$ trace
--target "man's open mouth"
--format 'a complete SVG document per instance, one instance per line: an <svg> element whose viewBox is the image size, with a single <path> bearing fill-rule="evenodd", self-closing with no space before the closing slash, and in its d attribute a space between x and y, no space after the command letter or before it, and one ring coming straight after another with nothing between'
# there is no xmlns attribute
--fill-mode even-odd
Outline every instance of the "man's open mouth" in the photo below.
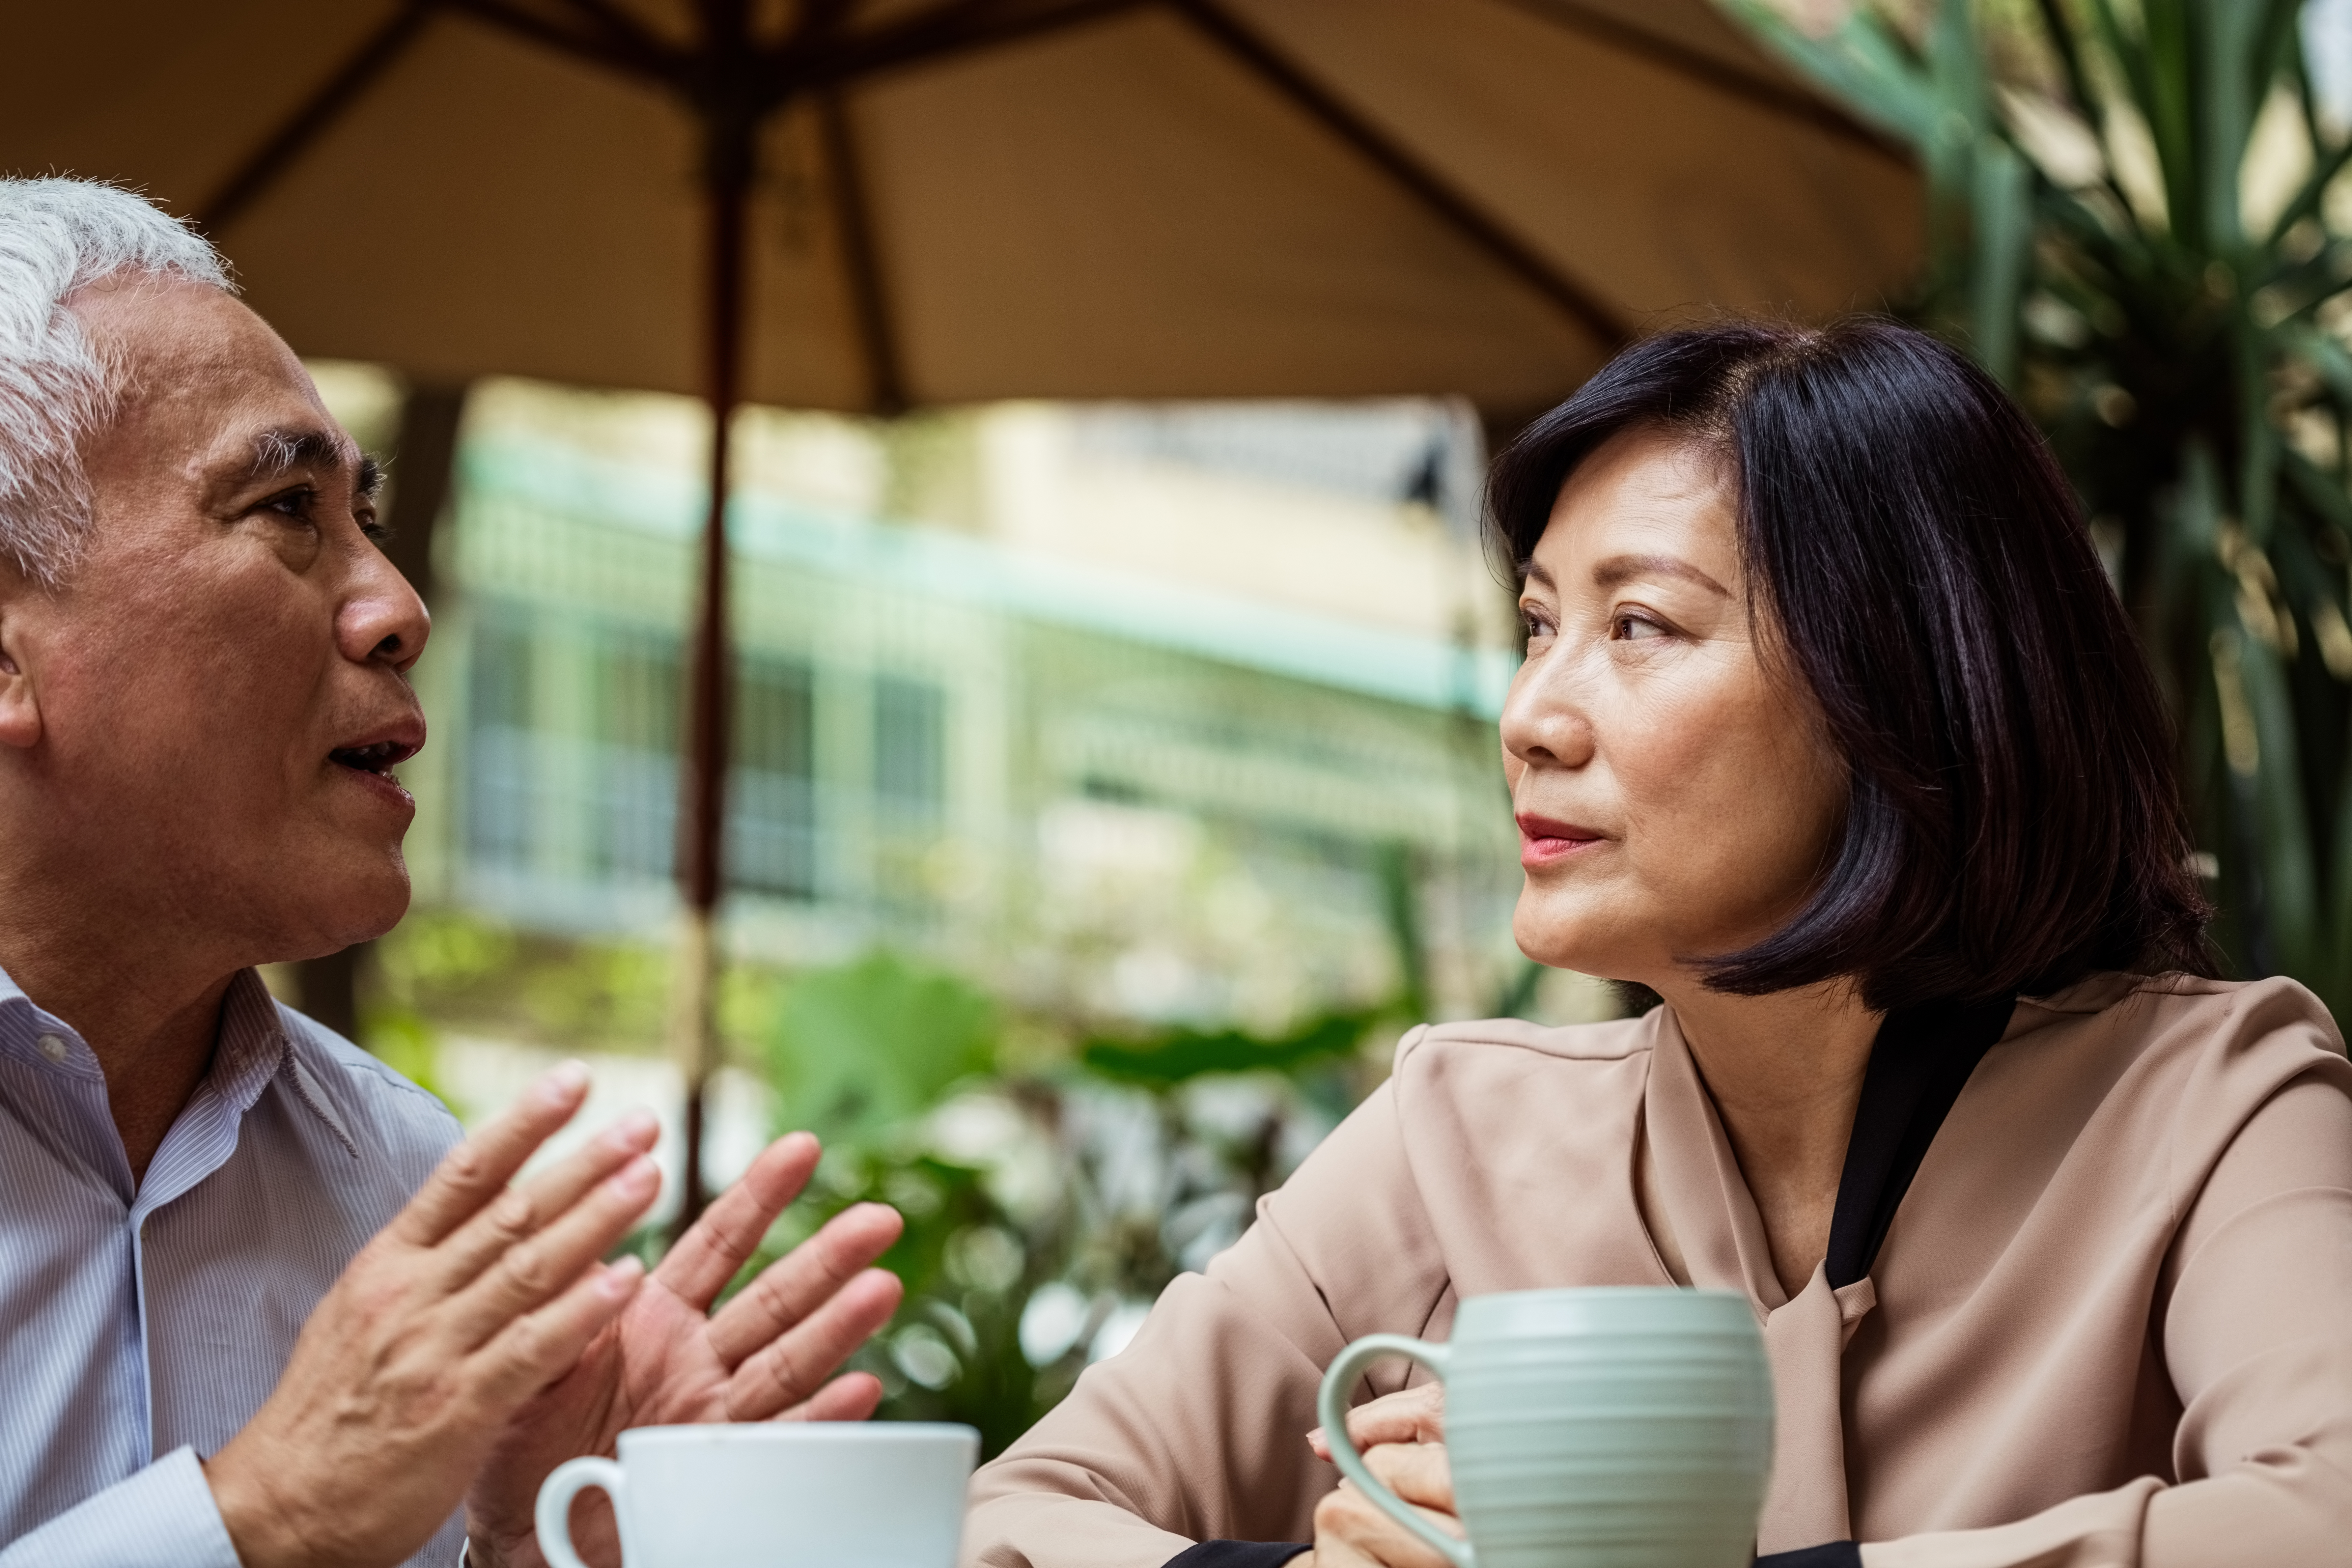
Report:
<svg viewBox="0 0 2352 1568"><path fill-rule="evenodd" d="M342 767L390 778L392 769L414 754L418 748L400 742L383 742L360 747L339 748L330 752L330 760Z"/></svg>

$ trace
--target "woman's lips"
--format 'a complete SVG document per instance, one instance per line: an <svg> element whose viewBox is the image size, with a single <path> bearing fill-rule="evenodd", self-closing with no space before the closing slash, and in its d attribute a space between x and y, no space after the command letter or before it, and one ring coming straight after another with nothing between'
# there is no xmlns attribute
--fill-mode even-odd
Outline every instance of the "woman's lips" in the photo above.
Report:
<svg viewBox="0 0 2352 1568"><path fill-rule="evenodd" d="M1554 865L1603 841L1602 836L1595 830L1534 815L1521 814L1516 818L1522 837L1521 865L1529 869Z"/></svg>

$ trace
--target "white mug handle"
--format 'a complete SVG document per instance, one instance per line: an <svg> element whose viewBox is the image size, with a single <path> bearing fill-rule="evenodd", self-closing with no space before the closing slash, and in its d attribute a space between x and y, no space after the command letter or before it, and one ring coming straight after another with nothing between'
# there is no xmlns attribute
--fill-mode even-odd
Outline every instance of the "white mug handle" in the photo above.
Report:
<svg viewBox="0 0 2352 1568"><path fill-rule="evenodd" d="M1355 1341L1327 1368L1318 1394L1318 1414L1337 1468L1381 1509L1458 1568L1477 1568L1473 1543L1438 1528L1372 1475L1353 1445L1347 1431L1348 1394L1366 1368L1378 1360L1395 1355L1420 1363L1444 1382L1451 1347L1397 1334L1373 1334ZM544 1542L547 1534L542 1523L540 1535Z"/></svg>
<svg viewBox="0 0 2352 1568"><path fill-rule="evenodd" d="M534 1523L541 1552L552 1568L587 1568L576 1552L569 1533L570 1507L578 1493L592 1487L602 1488L610 1496L618 1513L624 1492L624 1473L620 1464L601 1457L582 1457L565 1462L550 1474L540 1489L535 1508Z"/></svg>

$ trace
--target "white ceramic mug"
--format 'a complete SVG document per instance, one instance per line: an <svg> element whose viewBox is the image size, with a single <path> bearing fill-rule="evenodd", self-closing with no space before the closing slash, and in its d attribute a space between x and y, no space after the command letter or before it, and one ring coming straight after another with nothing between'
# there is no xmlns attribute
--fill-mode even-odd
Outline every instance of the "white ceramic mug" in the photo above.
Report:
<svg viewBox="0 0 2352 1568"><path fill-rule="evenodd" d="M1339 1469L1376 1504L1461 1568L1746 1568L1771 1462L1774 1405L1762 1341L1749 1302L1738 1293L1655 1288L1585 1288L1495 1294L1464 1300L1444 1345L1385 1333L1355 1341L1326 1371L1318 1413ZM1424 1363L1445 1385L1445 1440L1464 1541L1441 1531L1373 1477L1346 1436L1349 1394L1369 1364L1393 1355Z"/></svg>
<svg viewBox="0 0 2352 1568"><path fill-rule="evenodd" d="M960 1542L966 1484L977 1457L979 1435L969 1426L877 1422L873 1423L747 1423L633 1428L619 1435L617 1460L583 1457L558 1467L541 1486L534 1516L540 1547L552 1568L584 1568L570 1539L569 1514L576 1494L593 1486L610 1494L617 1517L625 1568L953 1568Z"/></svg>

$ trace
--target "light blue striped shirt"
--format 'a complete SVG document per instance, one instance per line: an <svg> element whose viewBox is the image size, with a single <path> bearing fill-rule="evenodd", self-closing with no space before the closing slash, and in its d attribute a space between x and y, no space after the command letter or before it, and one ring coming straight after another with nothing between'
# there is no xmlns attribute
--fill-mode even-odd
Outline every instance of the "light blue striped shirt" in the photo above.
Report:
<svg viewBox="0 0 2352 1568"><path fill-rule="evenodd" d="M272 1392L309 1313L358 1249L397 1212L460 1132L440 1103L354 1046L275 1002L250 970L230 985L212 1067L136 1185L111 1119L103 1076L86 1043L0 974L0 1568L238 1568L197 1459L221 1448ZM462 1516L452 1518L412 1562L447 1568L462 1547Z"/></svg>

